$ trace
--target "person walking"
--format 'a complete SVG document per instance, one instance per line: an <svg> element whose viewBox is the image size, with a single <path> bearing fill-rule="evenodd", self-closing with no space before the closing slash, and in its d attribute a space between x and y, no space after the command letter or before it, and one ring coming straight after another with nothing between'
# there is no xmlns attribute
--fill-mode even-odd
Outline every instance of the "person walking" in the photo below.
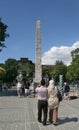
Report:
<svg viewBox="0 0 79 130"><path fill-rule="evenodd" d="M47 118L48 106L48 101L47 103L48 95L48 91L46 86L45 81L43 78L41 81L40 87L39 85L36 89L36 92L38 96L38 120L41 124L41 122L44 124L42 125L46 125ZM42 120L42 118L43 119L43 123Z"/></svg>
<svg viewBox="0 0 79 130"><path fill-rule="evenodd" d="M69 91L70 91L70 87L68 83L65 83L64 88L64 95L65 99L70 100Z"/></svg>
<svg viewBox="0 0 79 130"><path fill-rule="evenodd" d="M58 111L59 104L59 100L57 96L58 90L57 86L53 85L55 84L54 80L50 80L49 82L48 89L48 100L49 114L49 121L55 125L57 125Z"/></svg>
<svg viewBox="0 0 79 130"><path fill-rule="evenodd" d="M16 85L17 89L18 98L19 97L21 97L21 92L22 82L20 81L18 81Z"/></svg>
<svg viewBox="0 0 79 130"><path fill-rule="evenodd" d="M30 93L30 88L29 90L30 85L29 81L25 81L24 83L25 93L25 97L27 97Z"/></svg>

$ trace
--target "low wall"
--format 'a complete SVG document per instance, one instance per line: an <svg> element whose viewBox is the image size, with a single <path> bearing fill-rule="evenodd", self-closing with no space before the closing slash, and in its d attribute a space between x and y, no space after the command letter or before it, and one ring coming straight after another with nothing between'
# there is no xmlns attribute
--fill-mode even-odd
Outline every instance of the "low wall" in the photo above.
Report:
<svg viewBox="0 0 79 130"><path fill-rule="evenodd" d="M79 97L79 91L70 91L69 94L69 96L75 96Z"/></svg>

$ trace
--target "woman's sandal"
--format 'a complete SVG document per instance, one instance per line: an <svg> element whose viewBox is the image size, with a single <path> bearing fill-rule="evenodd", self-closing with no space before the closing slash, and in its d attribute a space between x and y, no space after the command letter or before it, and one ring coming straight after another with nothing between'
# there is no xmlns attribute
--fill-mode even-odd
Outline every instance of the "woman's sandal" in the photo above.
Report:
<svg viewBox="0 0 79 130"><path fill-rule="evenodd" d="M53 123L54 127L55 126L59 125L57 123Z"/></svg>

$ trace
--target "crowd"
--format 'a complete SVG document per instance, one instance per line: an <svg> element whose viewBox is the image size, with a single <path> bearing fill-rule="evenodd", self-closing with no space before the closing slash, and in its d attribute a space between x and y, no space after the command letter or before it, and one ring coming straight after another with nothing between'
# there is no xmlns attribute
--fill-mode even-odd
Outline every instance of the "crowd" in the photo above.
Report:
<svg viewBox="0 0 79 130"><path fill-rule="evenodd" d="M48 118L50 123L51 123L56 126L57 124L58 126L58 110L60 103L61 100L62 102L63 98L63 97L60 91L59 92L59 87L55 85L55 81L54 80L50 80L47 88L47 85L46 87L45 81L43 78L40 83L36 89L37 94L38 96L37 95L38 103L37 102L38 110L38 122L43 123L43 125L46 125L47 119L47 115L49 116ZM69 83L65 83L64 87L63 85L64 96L68 98L69 100L69 94L70 88L68 84Z"/></svg>
<svg viewBox="0 0 79 130"><path fill-rule="evenodd" d="M35 91L37 95L38 103L37 102L38 114L38 118L37 116L38 122L39 122L43 124L44 125L46 125L47 121L47 116L49 116L48 119L49 117L49 122L56 126L58 123L58 110L60 102L62 99L63 98L59 99L58 93L59 95L59 91L58 86L55 85L55 81L53 79L49 81L49 85L47 87L45 81L43 78L37 87L36 87ZM34 87L32 83L31 85L29 81L18 81L16 87L17 85L17 91L18 97L21 97L21 93L23 93L26 98L29 94L30 96L31 91L35 88ZM64 89L65 96L68 96L69 99L69 91L70 89L68 84L65 84ZM60 92L61 98L62 96Z"/></svg>
<svg viewBox="0 0 79 130"><path fill-rule="evenodd" d="M19 82L18 80L16 84L18 97L22 97L20 96L23 95L26 97L32 93L33 91L34 93L34 88L33 83L30 83L30 81L26 81L20 80Z"/></svg>

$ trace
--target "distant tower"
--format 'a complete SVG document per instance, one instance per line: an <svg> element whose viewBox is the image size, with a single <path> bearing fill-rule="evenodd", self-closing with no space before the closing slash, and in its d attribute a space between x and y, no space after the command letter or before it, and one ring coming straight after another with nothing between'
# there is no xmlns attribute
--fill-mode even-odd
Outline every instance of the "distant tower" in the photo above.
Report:
<svg viewBox="0 0 79 130"><path fill-rule="evenodd" d="M37 20L36 25L36 53L35 57L36 55L35 60L36 60L35 63L35 83L39 83L41 81L42 77L42 73L41 60L41 43L40 30L40 20Z"/></svg>

